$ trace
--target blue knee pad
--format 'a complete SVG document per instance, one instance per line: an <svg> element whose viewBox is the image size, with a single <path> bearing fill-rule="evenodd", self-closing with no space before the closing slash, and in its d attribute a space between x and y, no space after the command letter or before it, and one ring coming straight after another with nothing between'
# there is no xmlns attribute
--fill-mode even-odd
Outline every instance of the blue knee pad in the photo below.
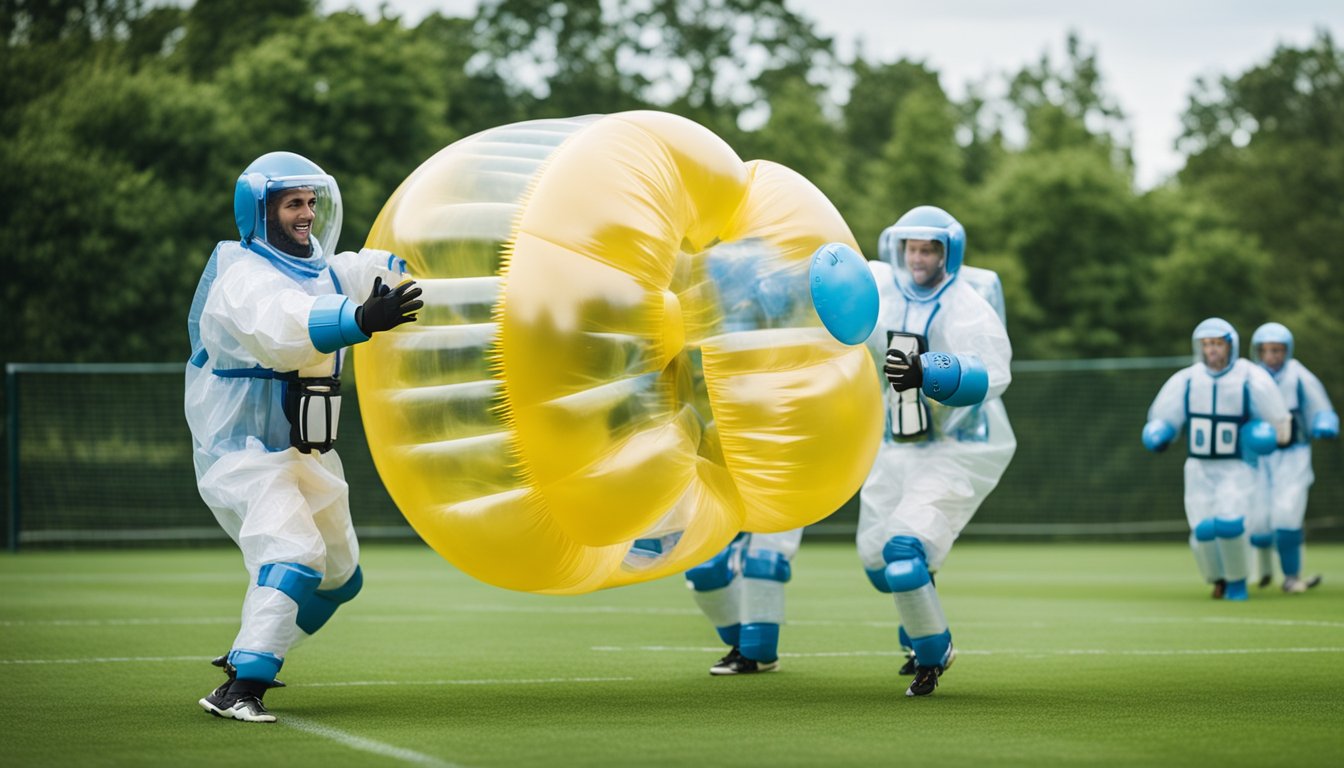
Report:
<svg viewBox="0 0 1344 768"><path fill-rule="evenodd" d="M788 559L780 552L769 550L761 550L753 552L749 551L743 562L743 577L750 578L768 580L785 583L791 579L791 565Z"/></svg>
<svg viewBox="0 0 1344 768"><path fill-rule="evenodd" d="M1250 537L1251 544L1255 547L1264 549L1273 546L1275 539L1274 533L1255 534Z"/></svg>
<svg viewBox="0 0 1344 768"><path fill-rule="evenodd" d="M1215 518L1214 522L1216 535L1219 538L1235 538L1241 535L1245 532L1244 518L1240 517L1230 519L1222 518Z"/></svg>
<svg viewBox="0 0 1344 768"><path fill-rule="evenodd" d="M897 536L888 541L883 550L883 556L887 563L884 573L885 580L891 592L906 592L918 589L932 581L927 567L923 545L917 538L906 536Z"/></svg>
<svg viewBox="0 0 1344 768"><path fill-rule="evenodd" d="M717 590L728 586L736 576L733 566L733 555L739 548L738 544L745 537L740 533L736 539L711 559L689 570L685 573L688 582L694 590L700 592Z"/></svg>
<svg viewBox="0 0 1344 768"><path fill-rule="evenodd" d="M887 565L882 568L874 569L865 569L865 574L874 588L883 593L892 593L893 589L887 575L891 564L898 561L907 561L917 559L922 563L926 560L922 542L913 537L905 536L896 536L889 540L883 548L883 558ZM910 588L919 588L920 583Z"/></svg>
<svg viewBox="0 0 1344 768"><path fill-rule="evenodd" d="M228 664L232 665L236 671L236 678L241 680L258 681L268 683L273 682L283 663L283 659L269 653L235 649L228 654Z"/></svg>
<svg viewBox="0 0 1344 768"><path fill-rule="evenodd" d="M740 644L739 649L743 656L759 662L772 662L777 660L778 654L779 625L775 623L749 623L741 626Z"/></svg>
<svg viewBox="0 0 1344 768"><path fill-rule="evenodd" d="M300 629L310 635L319 630L331 617L340 605L353 599L361 590L363 581L361 568L357 566L350 578L340 587L330 590L315 590L309 598L300 607L296 622Z"/></svg>
<svg viewBox="0 0 1344 768"><path fill-rule="evenodd" d="M1283 572L1287 576L1299 576L1301 569L1301 548L1305 539L1303 529L1275 529L1275 539Z"/></svg>
<svg viewBox="0 0 1344 768"><path fill-rule="evenodd" d="M306 603L316 590L322 579L322 573L299 563L282 562L280 563L268 563L261 566L258 572L257 585L261 587L270 587L285 594L301 607Z"/></svg>
<svg viewBox="0 0 1344 768"><path fill-rule="evenodd" d="M885 567L877 569L865 569L865 574L874 588L883 593L890 593L891 589L886 580Z"/></svg>
<svg viewBox="0 0 1344 768"><path fill-rule="evenodd" d="M1193 532L1196 540L1203 542L1214 541L1217 537L1217 532L1216 523L1214 518L1209 518L1202 521L1196 525Z"/></svg>

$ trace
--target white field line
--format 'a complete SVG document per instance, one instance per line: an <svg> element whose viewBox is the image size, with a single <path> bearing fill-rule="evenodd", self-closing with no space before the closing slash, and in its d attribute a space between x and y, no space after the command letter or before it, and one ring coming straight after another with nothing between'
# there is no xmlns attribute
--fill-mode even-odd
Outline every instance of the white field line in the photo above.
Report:
<svg viewBox="0 0 1344 768"><path fill-rule="evenodd" d="M447 607L448 613L430 614L341 615L341 621L367 623L409 623L451 621L454 613L586 614L700 616L699 609L668 609L616 606L534 607L512 606L459 605ZM59 619L35 620L0 620L0 627L48 626L95 627L238 624L239 616L159 618ZM1184 618L1180 617L1113 617L1108 620L1115 623L1230 624L1344 628L1344 621L1309 619L1283 619L1223 617ZM792 619L785 623L794 626L860 626L887 628L899 626L899 621ZM1007 626L1017 628L1049 628L1056 625L1039 621L1003 622L957 621L957 627Z"/></svg>
<svg viewBox="0 0 1344 768"><path fill-rule="evenodd" d="M398 686L443 686L462 685L466 686L481 685L537 685L563 683L624 682L635 681L635 677L574 677L568 678L505 679L418 680L406 681L387 680L383 681L352 681L305 683L288 686L296 688L331 687Z"/></svg>
<svg viewBox="0 0 1344 768"><path fill-rule="evenodd" d="M1197 621L1201 623L1226 624L1243 624L1281 626L1301 626L1339 628L1344 628L1344 621L1310 620L1278 619L1239 617L1204 617L1196 620L1180 618L1140 618L1113 618L1112 622L1137 624L1148 623L1187 623L1193 621Z"/></svg>
<svg viewBox="0 0 1344 768"><path fill-rule="evenodd" d="M147 657L97 657L54 659L0 659L0 665L33 665L127 663L195 662L208 661L214 657L202 656L149 656Z"/></svg>
<svg viewBox="0 0 1344 768"><path fill-rule="evenodd" d="M1243 649L1176 649L1154 650L1064 649L968 649L957 647L957 656L1017 656L1034 657L1067 656L1166 656L1242 655L1286 653L1344 653L1344 647L1247 648ZM613 646L594 646L589 649L598 652L646 652L707 653L722 652L722 647L654 646L625 647ZM780 653L779 657L798 658L832 658L906 656L901 650L880 650L876 651L848 651L805 653Z"/></svg>
<svg viewBox="0 0 1344 768"><path fill-rule="evenodd" d="M405 622L431 622L452 620L455 613L577 614L701 616L699 609L668 609L651 607L597 606L576 606L572 607L460 605L448 607L449 613L439 614L379 615L342 615L341 621L382 623ZM38 620L0 620L0 627L39 626L82 626L196 625L238 623L240 619L235 615L224 617L74 619L70 618Z"/></svg>
<svg viewBox="0 0 1344 768"><path fill-rule="evenodd" d="M289 715L282 715L277 722L303 732L336 742L351 749L372 754L379 757L418 765L433 766L437 768L459 768L456 764L445 761L433 756L356 735L300 717Z"/></svg>

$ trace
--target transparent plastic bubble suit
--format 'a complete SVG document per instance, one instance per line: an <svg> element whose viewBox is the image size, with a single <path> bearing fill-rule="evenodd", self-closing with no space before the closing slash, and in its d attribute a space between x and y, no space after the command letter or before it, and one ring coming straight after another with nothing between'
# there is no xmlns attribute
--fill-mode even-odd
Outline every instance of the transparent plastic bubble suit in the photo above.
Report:
<svg viewBox="0 0 1344 768"><path fill-rule="evenodd" d="M804 526L831 514L859 488L875 456L883 425L879 377L865 348L842 344L826 332L807 297L809 260L830 241L858 249L836 208L807 180L783 166L763 161L743 162L724 141L692 121L655 111L508 124L461 140L434 155L404 181L380 213L366 245L400 254L425 292L418 322L376 336L356 352L356 378L365 427L376 466L396 504L423 540L462 571L493 585L530 592L576 594L680 573L716 554L741 530L771 532Z"/></svg>

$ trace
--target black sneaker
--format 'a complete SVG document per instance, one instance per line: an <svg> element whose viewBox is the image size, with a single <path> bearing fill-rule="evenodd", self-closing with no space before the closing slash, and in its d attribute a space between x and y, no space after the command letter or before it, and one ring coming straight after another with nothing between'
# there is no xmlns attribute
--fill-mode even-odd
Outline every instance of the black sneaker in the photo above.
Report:
<svg viewBox="0 0 1344 768"><path fill-rule="evenodd" d="M748 658L742 655L738 648L733 648L730 652L711 667L710 674L715 676L726 675L748 674L774 671L779 668L778 660L767 662L760 662Z"/></svg>
<svg viewBox="0 0 1344 768"><path fill-rule="evenodd" d="M223 669L228 676L228 682L223 686L225 687L236 678L236 669L227 662L228 654L212 659L210 663L214 666ZM268 688L282 688L287 686L284 682L277 679L272 681L268 684Z"/></svg>
<svg viewBox="0 0 1344 768"><path fill-rule="evenodd" d="M906 697L921 696L930 694L937 688L939 677L955 662L956 654L954 648L949 648L945 664L941 665L929 666L915 665L914 678L906 693Z"/></svg>
<svg viewBox="0 0 1344 768"><path fill-rule="evenodd" d="M1271 584L1273 576L1269 574L1264 574L1266 575L1262 575L1257 583L1257 587L1261 589L1268 587Z"/></svg>
<svg viewBox="0 0 1344 768"><path fill-rule="evenodd" d="M198 702L206 712L218 717L227 718L248 722L271 723L276 722L276 718L262 704L260 696L249 692L230 693L231 683L226 683Z"/></svg>
<svg viewBox="0 0 1344 768"><path fill-rule="evenodd" d="M1291 594L1302 593L1319 585L1322 581L1322 576L1318 574L1305 580L1297 577L1286 577L1282 586L1283 592Z"/></svg>
<svg viewBox="0 0 1344 768"><path fill-rule="evenodd" d="M1227 583L1225 579L1218 579L1213 582L1213 587L1211 597L1216 600L1220 600L1224 597L1227 587Z"/></svg>
<svg viewBox="0 0 1344 768"><path fill-rule="evenodd" d="M898 674L902 676L911 676L916 674L917 666L915 653L910 650L906 650L906 660L903 666L899 669Z"/></svg>

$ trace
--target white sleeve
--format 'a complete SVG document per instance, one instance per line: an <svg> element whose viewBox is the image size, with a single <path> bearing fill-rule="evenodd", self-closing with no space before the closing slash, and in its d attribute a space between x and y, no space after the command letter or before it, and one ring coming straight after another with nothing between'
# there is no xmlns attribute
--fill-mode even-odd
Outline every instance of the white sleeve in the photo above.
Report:
<svg viewBox="0 0 1344 768"><path fill-rule="evenodd" d="M1248 362L1247 383L1250 395L1251 414L1268 422L1275 427L1280 446L1286 444L1291 436L1291 416L1276 382L1263 368Z"/></svg>
<svg viewBox="0 0 1344 768"><path fill-rule="evenodd" d="M358 303L363 303L370 294L375 278L381 277L384 284L395 286L403 281L407 275L406 262L388 251L376 249L364 248L357 252L345 251L328 258L328 262L340 285L341 292Z"/></svg>
<svg viewBox="0 0 1344 768"><path fill-rule="evenodd" d="M1324 387L1318 378L1304 366L1299 365L1302 397L1303 401L1301 405L1307 425L1311 426L1317 414L1334 412L1333 406Z"/></svg>
<svg viewBox="0 0 1344 768"><path fill-rule="evenodd" d="M207 348L242 348L262 366L279 371L295 371L320 364L327 355L315 347L309 333L309 316L317 298L299 289L294 282L270 266L240 259L231 265L213 281L202 316L201 333Z"/></svg>
<svg viewBox="0 0 1344 768"><path fill-rule="evenodd" d="M1185 425L1188 416L1185 401L1185 396L1191 369L1185 368L1172 375L1158 392L1148 411L1148 421L1159 420L1169 424L1178 431Z"/></svg>
<svg viewBox="0 0 1344 768"><path fill-rule="evenodd" d="M988 378L988 388L984 401L1000 397L1011 383L1011 344L1005 328L997 313L984 298L968 285L964 285L952 306L943 306L939 313L946 313L940 341L946 344L946 349L935 348L935 339L930 339L930 351L960 355L971 354L977 355L985 365Z"/></svg>

